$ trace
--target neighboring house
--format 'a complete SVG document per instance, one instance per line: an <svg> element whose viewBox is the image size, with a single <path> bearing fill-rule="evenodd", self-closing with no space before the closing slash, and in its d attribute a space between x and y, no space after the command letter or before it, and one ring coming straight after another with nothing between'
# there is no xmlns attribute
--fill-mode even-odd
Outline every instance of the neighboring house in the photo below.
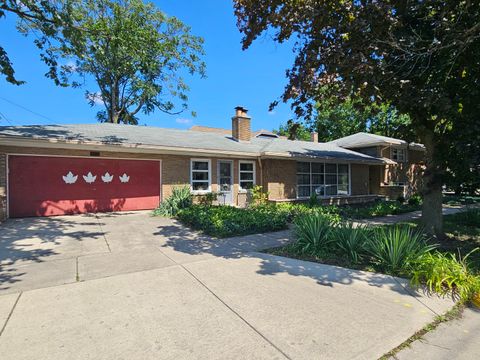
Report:
<svg viewBox="0 0 480 360"><path fill-rule="evenodd" d="M401 196L407 198L420 191L421 181L424 168L425 147L421 144L411 143L398 139L366 133L357 133L352 135L329 142L328 144L333 144L365 154L382 159L385 163L383 166L370 168L370 193L382 195L390 198L395 199Z"/></svg>
<svg viewBox="0 0 480 360"><path fill-rule="evenodd" d="M351 144L321 143L315 142L316 134L312 134L312 142L285 140L268 131L251 132L250 119L245 108L237 107L232 122L232 130L198 127L188 130L110 124L19 126L0 127L0 217L44 216L102 211L151 209L171 194L173 186L189 183L194 195L220 191L219 202L243 207L249 202L249 191L255 184L263 186L271 201L292 201L308 199L314 191L325 202L338 204L370 201L381 195L391 195L386 189L403 182L413 189L408 177L403 178L404 168L403 160L422 159L421 147L413 148L400 140L383 138L383 143L368 141L350 149ZM405 153L396 149L409 149Z"/></svg>

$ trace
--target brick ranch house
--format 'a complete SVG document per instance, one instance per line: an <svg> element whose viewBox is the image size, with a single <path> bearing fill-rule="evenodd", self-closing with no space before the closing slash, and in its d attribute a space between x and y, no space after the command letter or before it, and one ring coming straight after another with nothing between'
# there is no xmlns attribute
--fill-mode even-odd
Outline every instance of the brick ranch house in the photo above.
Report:
<svg viewBox="0 0 480 360"><path fill-rule="evenodd" d="M231 130L202 127L197 126L189 130L166 129L151 127L105 124L76 125L16 126L0 127L0 220L8 217L45 216L103 211L151 209L171 194L173 187L180 184L189 184L194 195L220 191L219 202L244 207L249 201L249 189L256 184L268 192L270 201L300 201L308 198L314 190L323 202L339 204L365 202L382 196L394 198L400 195L407 196L416 191L424 150L422 146L391 138L362 133L357 134L328 143L319 143L314 132L311 142L287 140L267 131L251 132L251 119L244 108L236 107Z"/></svg>

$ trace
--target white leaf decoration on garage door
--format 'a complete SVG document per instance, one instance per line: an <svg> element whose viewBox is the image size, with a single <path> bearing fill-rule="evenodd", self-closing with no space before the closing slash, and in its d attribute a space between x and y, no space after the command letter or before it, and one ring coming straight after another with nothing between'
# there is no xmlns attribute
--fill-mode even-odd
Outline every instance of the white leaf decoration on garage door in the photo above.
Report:
<svg viewBox="0 0 480 360"><path fill-rule="evenodd" d="M128 183L130 178L130 176L129 176L125 173L121 176L119 176L120 181L123 183Z"/></svg>
<svg viewBox="0 0 480 360"><path fill-rule="evenodd" d="M110 183L113 179L113 175L111 175L107 172L102 176L101 177L102 181L106 183Z"/></svg>
<svg viewBox="0 0 480 360"><path fill-rule="evenodd" d="M95 174L95 176L90 172L85 176L84 174L83 177L85 181L86 182L90 184L94 182L95 182L97 176Z"/></svg>
<svg viewBox="0 0 480 360"><path fill-rule="evenodd" d="M67 175L63 176L62 177L65 183L68 184L73 184L77 181L78 175L74 175L70 170Z"/></svg>

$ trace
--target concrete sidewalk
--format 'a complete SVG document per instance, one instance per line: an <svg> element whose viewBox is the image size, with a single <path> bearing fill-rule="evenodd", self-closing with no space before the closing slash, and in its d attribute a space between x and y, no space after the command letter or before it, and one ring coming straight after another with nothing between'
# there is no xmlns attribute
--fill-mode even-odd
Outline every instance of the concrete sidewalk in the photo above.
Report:
<svg viewBox="0 0 480 360"><path fill-rule="evenodd" d="M452 359L463 360L474 360L480 358L480 310L476 308L467 308L464 312L462 318L450 321L442 324L435 330L426 334L423 338L412 343L410 347L405 349L397 354L395 358L399 360L407 360L411 359L426 360L448 360Z"/></svg>
<svg viewBox="0 0 480 360"><path fill-rule="evenodd" d="M392 277L274 256L256 252L264 248L283 245L292 239L288 231L220 240L216 240L188 230L172 220L149 217L147 213L105 214L106 215L58 218L36 222L32 219L6 223L0 244L0 258L4 263L0 273L3 280L0 288L0 352L2 359L196 359L200 358L223 359L251 358L272 359L374 359L391 350L452 306L452 302L413 291L404 280Z"/></svg>

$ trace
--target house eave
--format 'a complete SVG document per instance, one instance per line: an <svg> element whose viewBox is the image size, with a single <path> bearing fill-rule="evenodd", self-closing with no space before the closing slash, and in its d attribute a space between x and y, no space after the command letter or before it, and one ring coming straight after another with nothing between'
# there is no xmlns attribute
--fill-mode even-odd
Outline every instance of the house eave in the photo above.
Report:
<svg viewBox="0 0 480 360"><path fill-rule="evenodd" d="M257 158L259 153L247 152L240 152L212 149L192 148L165 146L138 144L111 144L93 141L76 140L66 139L51 139L37 138L33 139L21 137L9 136L0 136L0 146L25 147L49 148L64 149L106 151L138 153L160 154L179 155L212 156L217 156L237 158Z"/></svg>
<svg viewBox="0 0 480 360"><path fill-rule="evenodd" d="M324 156L320 156L304 155L295 153L275 152L263 152L260 157L263 159L279 159L302 160L306 160L304 161L315 159L324 161L328 162L345 163L350 163L372 165L382 165L386 162L380 159L376 160L368 159L359 159L343 158Z"/></svg>

